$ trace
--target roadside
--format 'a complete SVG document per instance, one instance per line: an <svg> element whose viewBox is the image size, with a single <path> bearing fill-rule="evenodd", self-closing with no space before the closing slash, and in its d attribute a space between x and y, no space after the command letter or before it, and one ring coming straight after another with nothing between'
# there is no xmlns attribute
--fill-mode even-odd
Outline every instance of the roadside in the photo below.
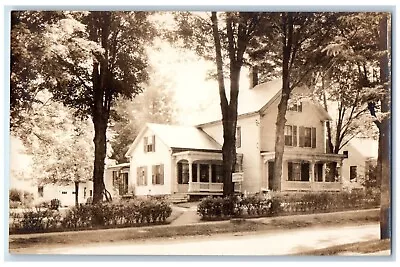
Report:
<svg viewBox="0 0 400 267"><path fill-rule="evenodd" d="M206 236L229 233L260 233L273 232L279 230L293 229L317 226L336 226L368 224L379 222L379 209L352 211L319 214L303 215L250 219L239 219L227 221L210 222L206 222L183 225L165 225L144 227L79 231L73 232L48 233L17 235L11 235L9 238L9 252L24 253L24 250L28 250L39 247L61 247L69 245L106 243L138 240L174 238L179 238L183 236Z"/></svg>
<svg viewBox="0 0 400 267"><path fill-rule="evenodd" d="M15 251L16 253L33 254L48 254L55 255L59 254L76 255L193 255L214 255L273 256L291 255L312 249L319 248L328 248L344 244L362 242L379 238L379 223L376 222L371 224L347 226L337 225L333 226L316 226L304 228L284 229L279 229L272 231L244 233L229 233L207 236L191 236L141 240L117 242L112 243L80 244L58 247L47 247L41 246L35 249Z"/></svg>
<svg viewBox="0 0 400 267"><path fill-rule="evenodd" d="M353 243L334 246L326 248L308 251L300 253L293 255L302 256L362 256L368 255L375 256L387 256L391 255L391 243L389 239L385 240L374 239L376 240L371 240L363 242L359 242Z"/></svg>

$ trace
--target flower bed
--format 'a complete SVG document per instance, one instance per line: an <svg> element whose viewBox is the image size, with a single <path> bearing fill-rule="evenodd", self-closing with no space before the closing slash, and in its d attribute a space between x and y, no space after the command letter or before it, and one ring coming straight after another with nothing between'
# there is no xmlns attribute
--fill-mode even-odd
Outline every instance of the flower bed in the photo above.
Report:
<svg viewBox="0 0 400 267"><path fill-rule="evenodd" d="M10 233L22 233L45 232L63 231L100 228L111 228L137 226L143 225L160 224L165 223L166 219L171 215L172 209L166 202L155 200L135 200L123 201L116 203L102 203L95 205L88 204L70 208L67 212L65 216L61 216L59 211L48 208L38 207L34 209L25 211L21 214L15 213L10 213Z"/></svg>
<svg viewBox="0 0 400 267"><path fill-rule="evenodd" d="M255 195L242 198L238 196L234 196L225 198L220 197L216 198L209 197L202 200L198 206L197 212L203 220L220 220L232 218L260 217L323 212L343 211L378 207L380 197L379 192L360 190L354 190L350 192L346 191L338 192L330 192L292 193L277 193L267 196Z"/></svg>

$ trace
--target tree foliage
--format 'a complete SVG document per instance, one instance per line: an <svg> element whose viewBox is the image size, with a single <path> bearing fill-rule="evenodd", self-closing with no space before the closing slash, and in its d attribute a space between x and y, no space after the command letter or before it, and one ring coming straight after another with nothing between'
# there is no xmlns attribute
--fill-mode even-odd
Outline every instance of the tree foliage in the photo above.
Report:
<svg viewBox="0 0 400 267"><path fill-rule="evenodd" d="M176 109L174 99L174 95L172 89L165 80L155 73L151 75L158 78L150 79L149 83L145 85L145 89L143 93L139 95L132 100L122 99L118 99L114 108L112 111L112 131L111 144L113 152L110 159L114 159L119 163L127 162L125 154L143 126L147 123L159 123L172 124L176 122Z"/></svg>
<svg viewBox="0 0 400 267"><path fill-rule="evenodd" d="M142 91L142 82L147 79L147 58L145 48L151 41L155 33L151 23L148 21L149 12L110 12L106 11L96 12L72 12L66 11L62 13L63 17L41 26L45 29L40 35L43 51L41 65L48 66L44 70L36 68L37 72L47 81L46 88L53 94L53 99L74 110L76 116L82 118L91 117L94 125L94 137L95 151L93 176L94 188L94 202L102 201L105 188L103 178L106 153L106 133L110 115L110 109L117 97L132 98ZM22 13L28 17L37 16L46 16L46 12Z"/></svg>

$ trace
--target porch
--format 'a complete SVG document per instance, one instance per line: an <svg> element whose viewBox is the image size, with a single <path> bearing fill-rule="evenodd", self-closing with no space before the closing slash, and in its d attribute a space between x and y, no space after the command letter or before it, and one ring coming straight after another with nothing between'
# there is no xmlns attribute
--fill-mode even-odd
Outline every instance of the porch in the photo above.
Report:
<svg viewBox="0 0 400 267"><path fill-rule="evenodd" d="M266 153L262 153L267 178L265 187L271 190L288 191L338 191L342 190L343 184L341 172L342 166L342 161L345 156L336 154L305 154L285 152L283 158L282 179L279 181L275 180L273 174L275 152L268 152Z"/></svg>
<svg viewBox="0 0 400 267"><path fill-rule="evenodd" d="M173 163L175 167L174 176L176 178L174 181L174 193L182 194L183 193L191 195L223 195L223 184L222 153L218 152L183 151L185 152L173 153ZM235 191L240 191L241 185L240 183L234 183Z"/></svg>

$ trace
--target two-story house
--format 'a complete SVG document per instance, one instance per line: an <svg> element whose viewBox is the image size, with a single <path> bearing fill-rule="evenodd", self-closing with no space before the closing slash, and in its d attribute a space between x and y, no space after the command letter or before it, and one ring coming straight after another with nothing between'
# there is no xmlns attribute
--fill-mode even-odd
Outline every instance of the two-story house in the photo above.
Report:
<svg viewBox="0 0 400 267"><path fill-rule="evenodd" d="M237 135L237 159L235 179L235 190L244 193L254 193L266 190L291 191L341 190L342 186L340 171L344 155L326 154L326 122L331 119L325 110L309 98L303 98L290 104L286 115L285 138L285 149L283 157L282 179L276 180L273 174L275 151L275 125L281 93L281 80L274 80L240 92L238 104ZM146 124L140 132L126 154L130 161L128 182L132 184L132 190L135 195L164 195L183 194L187 195L222 194L222 153L223 135L222 124L219 113L215 113L216 117L212 120L195 126L178 126L154 124ZM334 175L326 175L330 162L336 162L337 169ZM296 88L293 93L298 96L309 94L309 90L305 88Z"/></svg>

